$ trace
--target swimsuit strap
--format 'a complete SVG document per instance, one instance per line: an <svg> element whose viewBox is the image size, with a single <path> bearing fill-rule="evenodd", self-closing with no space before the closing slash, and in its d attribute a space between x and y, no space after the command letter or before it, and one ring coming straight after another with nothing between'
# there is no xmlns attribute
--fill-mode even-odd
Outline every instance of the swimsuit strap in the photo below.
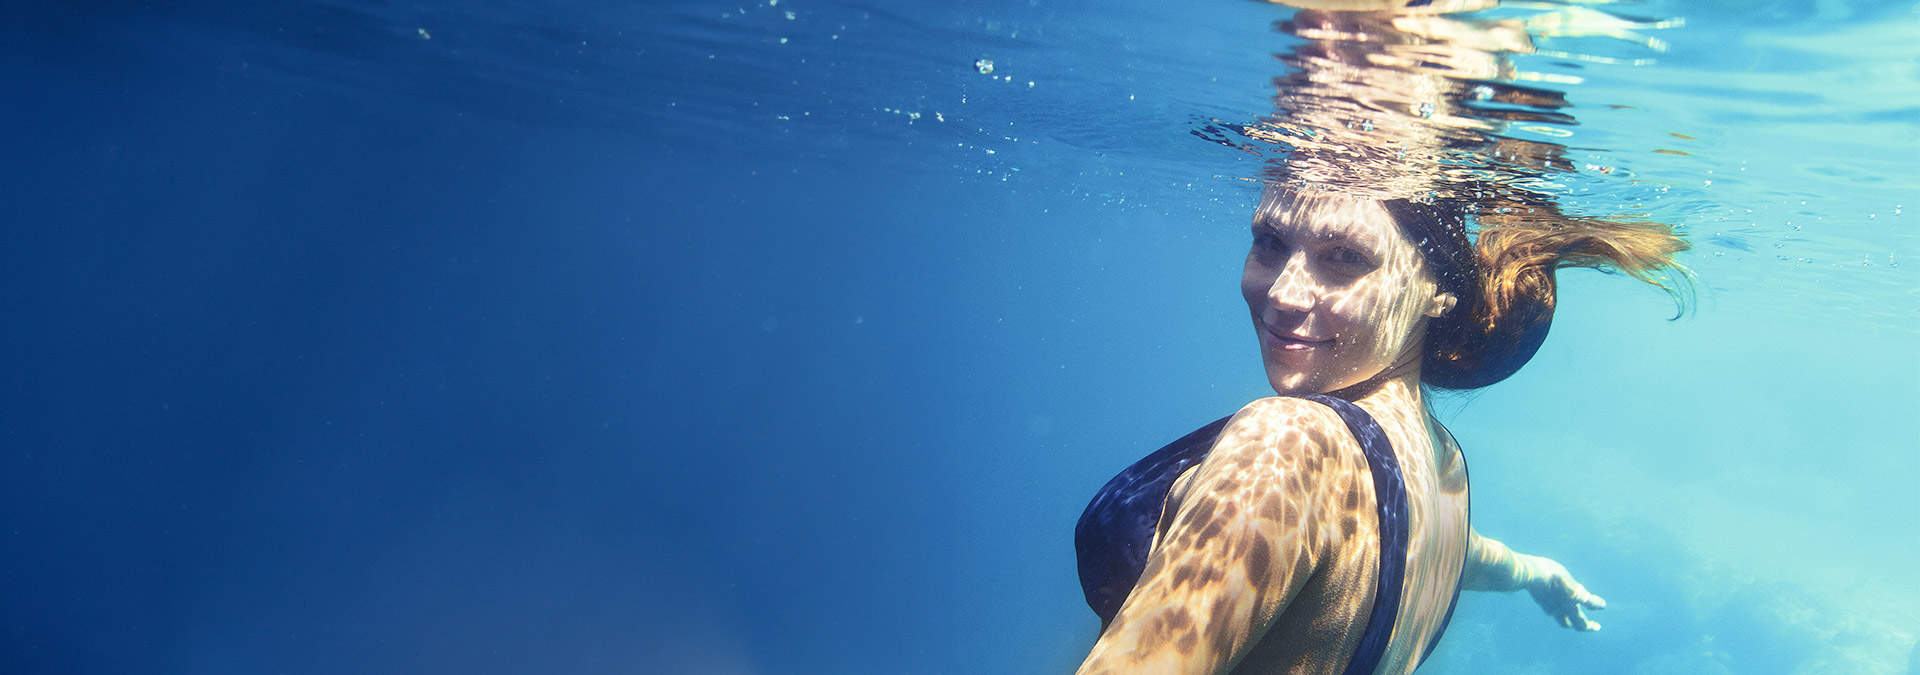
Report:
<svg viewBox="0 0 1920 675"><path fill-rule="evenodd" d="M1171 484L1190 467L1204 460L1231 417L1214 421L1147 456L1107 482L1085 510L1075 528L1078 569L1087 603L1102 620L1102 630L1111 623L1143 572ZM1392 635L1404 582L1409 534L1407 495L1397 458L1383 429L1369 414L1351 402L1322 394L1300 397L1327 406L1339 415L1366 455L1375 490L1380 540L1380 554L1374 602L1360 641L1344 675L1371 675L1383 658ZM1451 617L1460 592L1457 582L1453 602L1420 659L1424 661L1439 639Z"/></svg>
<svg viewBox="0 0 1920 675"><path fill-rule="evenodd" d="M1358 442L1367 460L1375 492L1380 543L1374 600L1363 634L1343 675L1372 675L1384 656L1391 639L1399 607L1405 572L1409 531L1406 490L1397 459L1385 432L1370 415L1353 403L1329 396L1316 394L1300 397L1328 406L1340 416Z"/></svg>

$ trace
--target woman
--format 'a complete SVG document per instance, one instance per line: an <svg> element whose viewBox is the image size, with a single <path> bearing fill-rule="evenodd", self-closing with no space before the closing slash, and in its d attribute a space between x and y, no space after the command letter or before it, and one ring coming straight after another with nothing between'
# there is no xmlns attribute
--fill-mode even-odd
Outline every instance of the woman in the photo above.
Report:
<svg viewBox="0 0 1920 675"><path fill-rule="evenodd" d="M1662 226L1554 218L1483 219L1478 246L1466 242L1461 206L1298 193L1277 185L1268 189L1254 218L1253 239L1242 280L1270 384L1281 397L1258 400L1231 417L1166 448L1114 480L1089 509L1078 533L1090 603L1109 620L1082 673L1333 673L1373 658L1378 667L1344 672L1410 673L1439 636L1458 590L1527 590L1565 626L1595 631L1581 610L1605 607L1552 560L1516 554L1469 529L1466 466L1453 437L1428 413L1422 383L1468 383L1512 373L1537 347L1553 304L1553 269L1569 265L1606 266L1641 275L1672 264L1671 255L1686 246ZM1132 588L1124 589L1126 546L1137 546L1141 513L1152 510L1148 554ZM1360 645L1370 632L1378 654L1367 657ZM1153 510L1153 494L1164 494L1164 506ZM1404 521L1405 534L1382 536ZM1390 466L1370 464L1370 450Z"/></svg>
<svg viewBox="0 0 1920 675"><path fill-rule="evenodd" d="M1460 161L1438 155L1409 158L1404 148L1455 149L1477 143L1511 145L1464 115L1458 95L1425 102L1391 100L1397 90L1466 91L1441 75L1367 71L1398 43L1431 55L1447 45L1390 32L1366 21L1304 12L1295 18L1344 43L1302 46L1297 52L1329 65L1307 65L1278 96L1291 118L1276 124L1296 149L1268 184L1256 213L1242 281L1269 382L1277 392L1148 456L1109 483L1089 506L1076 532L1083 587L1105 627L1080 673L1408 673L1420 664L1444 628L1459 590L1527 591L1565 627L1598 630L1581 610L1605 607L1554 561L1515 553L1469 527L1467 469L1457 442L1428 412L1426 388L1472 389L1505 379L1531 358L1545 337L1555 303L1554 270L1567 267L1608 268L1665 286L1660 270L1679 270L1672 255L1688 247L1667 225L1570 218L1544 199L1484 177L1448 187L1446 168ZM1313 89L1348 87L1393 82L1360 99L1334 99ZM1523 168L1540 169L1557 148L1535 143ZM1390 167L1353 153L1398 147ZM1368 116L1365 125L1338 119L1356 110ZM1399 85L1422 77L1442 81L1418 88ZM1448 118L1467 119L1449 128L1424 127ZM1508 89L1473 94L1478 101L1506 95ZM1424 159L1433 170L1407 170Z"/></svg>

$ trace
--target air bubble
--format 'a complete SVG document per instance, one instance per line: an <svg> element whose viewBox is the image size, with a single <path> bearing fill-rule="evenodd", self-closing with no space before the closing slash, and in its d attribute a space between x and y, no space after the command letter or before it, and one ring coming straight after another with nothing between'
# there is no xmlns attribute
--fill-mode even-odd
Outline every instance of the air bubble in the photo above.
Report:
<svg viewBox="0 0 1920 675"><path fill-rule="evenodd" d="M992 74L994 71L994 61L987 59L981 58L974 61L974 66L979 73L984 74Z"/></svg>

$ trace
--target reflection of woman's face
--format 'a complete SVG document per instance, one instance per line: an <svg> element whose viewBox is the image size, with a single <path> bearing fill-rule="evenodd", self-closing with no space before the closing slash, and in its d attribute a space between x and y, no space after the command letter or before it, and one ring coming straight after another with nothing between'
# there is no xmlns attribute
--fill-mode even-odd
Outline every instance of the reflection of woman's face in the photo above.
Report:
<svg viewBox="0 0 1920 675"><path fill-rule="evenodd" d="M1419 253L1392 220L1387 210L1378 201L1320 196L1305 197L1269 189L1253 220L1253 243L1245 265L1241 287L1254 320L1269 381L1279 395L1324 393L1350 387L1377 375L1396 363L1418 363L1425 317L1438 316L1444 309L1435 285L1423 271Z"/></svg>

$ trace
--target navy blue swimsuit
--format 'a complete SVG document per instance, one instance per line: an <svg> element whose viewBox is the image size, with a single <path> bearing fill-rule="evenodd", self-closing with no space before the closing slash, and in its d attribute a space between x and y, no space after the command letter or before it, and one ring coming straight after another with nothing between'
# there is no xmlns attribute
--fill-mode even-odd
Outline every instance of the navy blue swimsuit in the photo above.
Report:
<svg viewBox="0 0 1920 675"><path fill-rule="evenodd" d="M1104 629L1112 621L1142 573L1171 484L1189 468L1205 459L1230 417L1213 422L1152 453L1110 480L1089 504L1076 526L1075 537L1081 582L1088 604L1102 619ZM1408 533L1405 485L1389 439L1375 420L1352 402L1324 395L1300 397L1326 405L1339 414L1365 453L1375 490L1381 542L1375 598L1361 639L1344 675L1372 675L1389 644L1398 609L1406 566ZM1421 659L1431 653L1453 612L1452 602ZM1454 603L1460 593L1456 584Z"/></svg>

